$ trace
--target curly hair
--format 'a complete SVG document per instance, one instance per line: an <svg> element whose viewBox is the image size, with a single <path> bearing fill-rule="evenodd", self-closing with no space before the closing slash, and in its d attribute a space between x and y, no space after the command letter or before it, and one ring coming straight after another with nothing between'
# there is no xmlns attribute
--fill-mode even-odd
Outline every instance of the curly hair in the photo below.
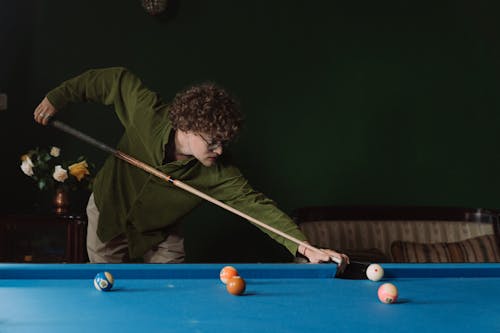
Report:
<svg viewBox="0 0 500 333"><path fill-rule="evenodd" d="M215 84L210 82L206 82L189 88L178 93L174 98L169 109L169 118L174 129L179 129L183 131L191 131L209 134L215 141L230 141L234 139L241 129L243 118L236 100L223 89Z"/></svg>

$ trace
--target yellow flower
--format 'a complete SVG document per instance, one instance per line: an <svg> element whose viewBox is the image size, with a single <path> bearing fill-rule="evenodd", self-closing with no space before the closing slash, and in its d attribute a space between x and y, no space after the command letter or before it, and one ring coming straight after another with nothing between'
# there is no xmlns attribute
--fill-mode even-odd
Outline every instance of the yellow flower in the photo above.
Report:
<svg viewBox="0 0 500 333"><path fill-rule="evenodd" d="M86 161L84 159L84 161L70 165L68 168L70 174L77 178L78 181L81 181L85 176L86 175L90 175L90 173L88 169L88 165Z"/></svg>

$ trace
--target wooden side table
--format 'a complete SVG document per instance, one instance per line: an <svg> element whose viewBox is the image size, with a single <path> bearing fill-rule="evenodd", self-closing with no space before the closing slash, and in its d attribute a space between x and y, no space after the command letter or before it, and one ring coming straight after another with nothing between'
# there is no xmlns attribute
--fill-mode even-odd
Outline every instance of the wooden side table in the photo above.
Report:
<svg viewBox="0 0 500 333"><path fill-rule="evenodd" d="M80 216L66 215L10 214L8 215L0 215L0 261L5 262L32 262L36 263L49 262L83 263L88 261L86 246L86 236L87 222L86 217Z"/></svg>

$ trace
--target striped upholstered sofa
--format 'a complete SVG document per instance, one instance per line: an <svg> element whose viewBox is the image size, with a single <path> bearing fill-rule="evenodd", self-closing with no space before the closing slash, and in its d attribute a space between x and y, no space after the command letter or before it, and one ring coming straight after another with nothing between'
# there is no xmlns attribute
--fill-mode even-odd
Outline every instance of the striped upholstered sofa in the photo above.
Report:
<svg viewBox="0 0 500 333"><path fill-rule="evenodd" d="M331 248L349 254L354 260L376 262L500 262L500 236L499 212L491 209L479 209L436 207L339 206L317 207L319 206L297 208L292 214L295 221L313 245L324 248Z"/></svg>

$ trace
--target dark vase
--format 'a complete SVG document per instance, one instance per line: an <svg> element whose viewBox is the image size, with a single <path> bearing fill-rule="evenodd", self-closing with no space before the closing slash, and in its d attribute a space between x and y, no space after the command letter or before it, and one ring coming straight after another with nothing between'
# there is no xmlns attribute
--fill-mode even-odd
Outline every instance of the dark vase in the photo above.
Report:
<svg viewBox="0 0 500 333"><path fill-rule="evenodd" d="M70 188L63 186L58 186L55 190L52 202L52 210L54 214L61 215L70 215L81 216L85 215L86 206L90 195L90 191L81 189L75 190L71 190Z"/></svg>
<svg viewBox="0 0 500 333"><path fill-rule="evenodd" d="M55 191L53 199L53 210L55 214L60 215L64 215L68 214L70 207L70 195L69 190L62 186L60 186L55 189Z"/></svg>

